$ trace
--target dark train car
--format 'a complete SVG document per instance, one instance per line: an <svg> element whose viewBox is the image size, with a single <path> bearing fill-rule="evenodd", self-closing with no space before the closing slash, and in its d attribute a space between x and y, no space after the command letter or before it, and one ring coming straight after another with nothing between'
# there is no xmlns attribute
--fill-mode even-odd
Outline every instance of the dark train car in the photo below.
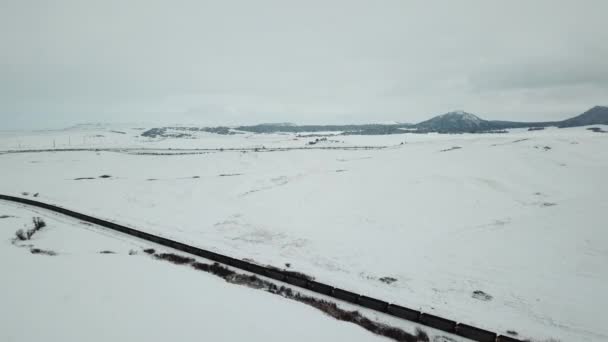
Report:
<svg viewBox="0 0 608 342"><path fill-rule="evenodd" d="M421 312L419 311L404 307L394 304L390 304L388 308L388 313L394 316L402 318L411 321L417 322L420 320Z"/></svg>
<svg viewBox="0 0 608 342"><path fill-rule="evenodd" d="M331 296L333 293L334 288L331 286L321 283L314 281L308 281L307 288L315 292L326 295Z"/></svg>
<svg viewBox="0 0 608 342"><path fill-rule="evenodd" d="M285 280L287 283L300 287L305 288L308 286L306 286L308 281L305 279L288 275Z"/></svg>
<svg viewBox="0 0 608 342"><path fill-rule="evenodd" d="M494 342L497 336L495 333L485 330L468 325L460 323L456 325L456 333L461 336L477 341L482 342Z"/></svg>
<svg viewBox="0 0 608 342"><path fill-rule="evenodd" d="M420 317L420 322L431 327L444 331L452 333L455 333L456 323L455 321L450 320L433 315L424 313L422 313Z"/></svg>
<svg viewBox="0 0 608 342"><path fill-rule="evenodd" d="M355 293L344 290L335 287L332 296L335 298L352 303L357 304L359 303L359 299L360 295Z"/></svg>
<svg viewBox="0 0 608 342"><path fill-rule="evenodd" d="M389 303L373 298L365 296L360 296L359 300L359 304L365 307L375 310L383 312L386 312L389 305Z"/></svg>

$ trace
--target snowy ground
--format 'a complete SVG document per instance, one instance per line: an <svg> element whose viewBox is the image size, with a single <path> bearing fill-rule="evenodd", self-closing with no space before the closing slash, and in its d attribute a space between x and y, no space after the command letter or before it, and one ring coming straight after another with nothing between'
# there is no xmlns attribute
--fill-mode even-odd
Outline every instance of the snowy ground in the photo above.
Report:
<svg viewBox="0 0 608 342"><path fill-rule="evenodd" d="M38 199L130 225L233 256L293 269L316 276L320 281L502 333L517 331L519 337L541 341L553 338L563 341L607 341L608 331L602 312L608 304L608 237L605 220L608 204L606 178L608 171L608 134L590 132L584 128L534 130L515 130L508 134L353 136L330 137L324 146L389 146L380 150L301 150L278 152L213 152L195 155L136 155L131 150L0 154L0 194L39 193ZM196 139L157 139L135 138L142 130L124 129L125 134L94 128L26 133L0 132L0 150L39 149L58 148L151 148L155 149L206 148L305 147L313 138L299 138L289 134L223 136L201 132ZM93 259L104 263L117 255L93 255ZM174 285L189 281L177 274ZM397 279L389 284L380 280L385 276ZM124 279L122 275L110 277L113 282ZM474 291L482 291L490 297L474 295ZM25 253L17 248L9 253Z"/></svg>
<svg viewBox="0 0 608 342"><path fill-rule="evenodd" d="M202 340L227 341L390 341L373 334L356 325L336 320L309 306L255 289L227 283L221 278L183 266L178 266L154 259L141 250L157 246L42 210L4 202L0 202L0 213L12 213L0 215L0 265L5 275L0 286L0 341L11 341L198 341ZM367 317L414 333L417 328L423 328L434 341L446 341L445 333L368 311L361 310ZM30 229L32 216L41 217L48 224L30 240L23 242L13 242L15 229ZM56 255L30 254L30 248L36 248ZM343 303L342 307L348 310L358 309ZM459 337L455 341L465 341Z"/></svg>

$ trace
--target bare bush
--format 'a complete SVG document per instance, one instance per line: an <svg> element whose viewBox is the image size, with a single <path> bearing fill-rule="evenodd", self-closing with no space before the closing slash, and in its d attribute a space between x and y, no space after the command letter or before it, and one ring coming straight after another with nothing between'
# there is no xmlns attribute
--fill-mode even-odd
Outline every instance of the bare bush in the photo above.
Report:
<svg viewBox="0 0 608 342"><path fill-rule="evenodd" d="M473 298L484 301L489 301L493 299L493 296L480 290L474 290L472 294L472 298Z"/></svg>
<svg viewBox="0 0 608 342"><path fill-rule="evenodd" d="M57 255L57 253L53 251L49 250L45 250L37 248L31 248L30 251L33 254L41 254L46 255L53 256Z"/></svg>
<svg viewBox="0 0 608 342"><path fill-rule="evenodd" d="M34 230L37 231L45 227L46 227L46 223L39 217L35 217L33 218Z"/></svg>
<svg viewBox="0 0 608 342"><path fill-rule="evenodd" d="M387 284L391 284L396 281L399 280L393 277L383 277L379 278L380 281Z"/></svg>
<svg viewBox="0 0 608 342"><path fill-rule="evenodd" d="M184 264L189 264L194 262L195 261L193 258L181 256L176 254L170 253L162 253L160 254L155 254L155 257L159 259L166 260L175 264L181 265Z"/></svg>
<svg viewBox="0 0 608 342"><path fill-rule="evenodd" d="M23 229L20 229L15 232L15 234L17 239L23 241L25 241L29 239L25 232L24 233Z"/></svg>
<svg viewBox="0 0 608 342"><path fill-rule="evenodd" d="M34 227L32 229L25 231L22 229L17 230L15 233L17 239L21 241L23 241L30 240L33 235L40 230L46 226L46 223L39 217L34 217L33 220Z"/></svg>

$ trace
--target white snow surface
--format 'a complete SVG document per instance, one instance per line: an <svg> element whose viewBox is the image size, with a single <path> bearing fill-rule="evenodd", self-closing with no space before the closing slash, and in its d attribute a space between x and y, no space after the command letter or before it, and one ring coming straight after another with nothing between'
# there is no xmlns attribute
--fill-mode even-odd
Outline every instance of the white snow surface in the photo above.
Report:
<svg viewBox="0 0 608 342"><path fill-rule="evenodd" d="M234 341L389 341L353 324L336 320L309 306L262 291L228 283L218 277L183 266L156 260L144 253L142 249L153 247L162 252L173 252L130 237L43 210L0 201L0 213L11 212L11 217L0 218L0 266L4 274L0 286L0 338L3 342L28 341ZM30 229L32 216L41 217L48 224L29 241L13 243L15 229ZM378 315L362 310L369 318L396 326L412 333L420 326L384 315ZM57 253L55 256L31 254L27 245ZM446 334L423 327L432 339L440 339ZM341 306L349 310L357 309L342 302ZM101 251L114 253L102 255ZM465 341L457 337L456 342Z"/></svg>
<svg viewBox="0 0 608 342"><path fill-rule="evenodd" d="M606 229L608 156L608 134L594 133L583 127L563 129L551 128L542 131L512 130L506 134L407 134L384 136L338 136L332 146L390 146L380 150L300 150L277 152L213 152L195 155L137 155L129 151L103 151L12 153L0 154L0 193L15 195L40 193L37 199L111 220L222 253L280 267L289 262L291 269L315 276L319 281L501 333L516 331L519 339L574 341L608 341L608 326L603 312L608 305L608 233ZM312 138L297 138L292 134L248 134L227 136L199 132L194 139L150 139L134 137L142 130L126 129L127 134L110 134L107 130L76 130L33 132L0 132L0 150L43 148L68 148L77 142L87 148L146 148L161 149L251 147L304 147ZM170 281L182 294L194 286L177 274L173 280L163 274L145 284ZM127 266L105 280L110 283L135 281ZM493 297L488 302L473 297L473 291L483 291ZM120 256L93 256L100 264ZM379 279L393 276L397 281L388 285ZM130 308L129 315L135 315L140 308ZM185 317L195 317L193 312L186 309ZM107 179L95 178L104 174L113 176ZM84 176L96 179L73 180ZM164 269L171 266L144 266Z"/></svg>

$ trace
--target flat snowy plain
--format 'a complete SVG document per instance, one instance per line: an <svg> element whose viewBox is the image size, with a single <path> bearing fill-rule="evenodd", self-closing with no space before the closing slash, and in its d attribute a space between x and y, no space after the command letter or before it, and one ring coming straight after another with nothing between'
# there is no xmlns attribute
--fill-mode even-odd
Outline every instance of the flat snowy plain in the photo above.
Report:
<svg viewBox="0 0 608 342"><path fill-rule="evenodd" d="M590 132L585 127L537 131L513 130L506 134L351 136L328 137L328 141L307 145L317 137L297 137L293 134L247 134L227 136L198 132L193 139L135 137L142 131L129 128L80 127L61 131L27 132L0 132L0 151L82 147L100 151L0 153L0 193L29 197L38 192L38 199L226 254L310 274L319 281L501 333L517 332L517 338L538 341L608 341L608 327L604 312L608 304L608 233L606 229L608 156L608 134ZM83 323L109 319L110 332L98 340L124 340L121 330L138 341L147 327L153 326L150 340L167 339L169 335L153 334L155 330L187 333L176 340L193 340L196 335L234 341L232 327L254 340L284 340L284 334L292 330L304 340L366 340L379 339L355 325L339 322L303 305L249 289L233 286L187 269L122 253L101 256L93 251L113 248L127 250L131 239L105 236L67 218L53 217L45 234L53 236L53 224L71 230L55 237L51 250L70 245L57 256L32 255L11 243L14 232L39 214L25 208L0 202L0 215L17 216L0 219L3 235L1 258L7 279L0 284L0 313L1 340L25 341L40 337L22 326L32 320L47 328L47 340L82 340ZM351 147L356 146L387 146L371 150L315 149L264 152L278 147ZM186 325L185 330L173 329L162 324ZM247 148L242 151L192 149ZM118 297L117 288L126 292ZM234 304L220 303L227 298Z"/></svg>

